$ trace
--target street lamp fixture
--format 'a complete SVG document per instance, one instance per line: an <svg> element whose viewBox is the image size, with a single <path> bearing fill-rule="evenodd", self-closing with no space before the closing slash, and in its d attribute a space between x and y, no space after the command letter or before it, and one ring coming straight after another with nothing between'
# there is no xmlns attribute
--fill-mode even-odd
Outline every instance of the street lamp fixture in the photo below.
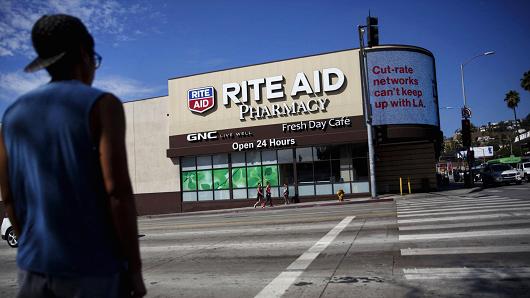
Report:
<svg viewBox="0 0 530 298"><path fill-rule="evenodd" d="M488 51L483 53L482 53L472 57L460 65L461 72L461 76L462 90L463 98L464 108L467 108L467 104L465 91L464 76L464 66L469 63L473 60L479 57L486 56L490 55L495 54L495 51Z"/></svg>

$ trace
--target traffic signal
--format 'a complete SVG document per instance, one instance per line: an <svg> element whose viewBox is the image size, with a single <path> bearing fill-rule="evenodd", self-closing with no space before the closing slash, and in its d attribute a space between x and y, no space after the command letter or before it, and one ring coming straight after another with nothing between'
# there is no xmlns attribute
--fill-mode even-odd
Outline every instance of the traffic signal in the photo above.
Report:
<svg viewBox="0 0 530 298"><path fill-rule="evenodd" d="M463 146L467 148L470 147L471 147L471 123L469 119L462 119L462 140Z"/></svg>
<svg viewBox="0 0 530 298"><path fill-rule="evenodd" d="M368 47L378 46L379 44L379 38L378 23L378 19L375 17L368 16L367 19L367 27L368 43Z"/></svg>
<svg viewBox="0 0 530 298"><path fill-rule="evenodd" d="M386 143L388 138L387 135L387 127L386 125L382 125L380 126L374 126L376 144L382 144Z"/></svg>

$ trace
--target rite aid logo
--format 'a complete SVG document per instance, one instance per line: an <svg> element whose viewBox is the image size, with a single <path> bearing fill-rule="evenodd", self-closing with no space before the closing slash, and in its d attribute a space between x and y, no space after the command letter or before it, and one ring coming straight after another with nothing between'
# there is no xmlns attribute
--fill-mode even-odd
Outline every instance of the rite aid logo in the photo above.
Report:
<svg viewBox="0 0 530 298"><path fill-rule="evenodd" d="M215 103L215 93L213 87L202 87L188 90L188 108L193 112L199 113L203 113L208 110L214 107Z"/></svg>

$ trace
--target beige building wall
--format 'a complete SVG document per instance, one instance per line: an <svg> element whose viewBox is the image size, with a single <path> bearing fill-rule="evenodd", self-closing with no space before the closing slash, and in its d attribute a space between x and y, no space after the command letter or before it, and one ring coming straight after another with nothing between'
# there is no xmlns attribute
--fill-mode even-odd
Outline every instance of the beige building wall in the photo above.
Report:
<svg viewBox="0 0 530 298"><path fill-rule="evenodd" d="M169 135L178 135L196 132L256 126L348 116L363 115L359 59L357 49L337 52L268 63L178 78L168 80L169 93L170 122ZM266 90L264 85L261 89L261 101L257 102L254 99L254 90L248 87L249 105L254 106L260 105L269 107L273 104L290 104L294 101L307 101L313 98L328 98L330 102L325 113L312 113L256 120L241 121L239 115L239 104L224 105L222 97L223 89L223 84L246 81L280 75L284 77L283 90L285 94L285 99L266 100ZM303 72L313 88L313 72L318 69L322 75L322 70L327 68L338 68L344 73L346 81L342 88L337 92L313 94L300 93L298 98L293 99L290 95L297 73ZM208 86L213 86L216 91L216 105L213 111L208 111L202 114L193 113L188 109L187 100L187 90Z"/></svg>
<svg viewBox="0 0 530 298"><path fill-rule="evenodd" d="M148 193L169 192L173 192L178 190L180 183L178 161L174 161L166 157L166 151L169 147L168 132L169 126L168 117L168 96L147 99L129 102L124 103L127 127L126 136L127 155L128 159L129 171L133 186L134 194Z"/></svg>

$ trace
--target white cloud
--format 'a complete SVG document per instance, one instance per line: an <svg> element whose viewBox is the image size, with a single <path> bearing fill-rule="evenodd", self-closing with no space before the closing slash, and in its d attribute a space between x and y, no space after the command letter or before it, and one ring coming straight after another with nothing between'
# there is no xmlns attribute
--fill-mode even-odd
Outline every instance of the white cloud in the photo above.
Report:
<svg viewBox="0 0 530 298"><path fill-rule="evenodd" d="M31 28L36 20L44 14L63 13L74 15L80 18L92 33L98 33L110 35L118 42L128 41L134 39L126 33L126 20L140 14L146 14L146 8L136 4L127 6L122 4L115 0L95 0L91 1L73 0L51 0L41 1L19 0L2 0L0 4L0 56L7 56L22 55L30 57L34 56L31 44L30 37Z"/></svg>
<svg viewBox="0 0 530 298"><path fill-rule="evenodd" d="M12 102L21 95L37 87L46 83L50 80L49 76L43 71L30 74L19 71L5 74L0 74L0 103L4 104ZM122 100L139 99L146 96L153 96L165 91L165 86L150 87L136 80L119 76L109 76L96 79L93 86L112 93Z"/></svg>
<svg viewBox="0 0 530 298"><path fill-rule="evenodd" d="M109 76L100 78L96 77L96 79L94 83L94 87L110 92L114 94L119 98L123 100L138 99L142 98L142 97L155 95L155 93L159 93L163 88L157 88L149 87L140 82L133 79L116 76Z"/></svg>
<svg viewBox="0 0 530 298"><path fill-rule="evenodd" d="M11 72L13 73L0 74L0 100L10 102L14 101L18 96L31 90L49 81L49 76L42 72L38 72L34 74L29 74L21 72Z"/></svg>

